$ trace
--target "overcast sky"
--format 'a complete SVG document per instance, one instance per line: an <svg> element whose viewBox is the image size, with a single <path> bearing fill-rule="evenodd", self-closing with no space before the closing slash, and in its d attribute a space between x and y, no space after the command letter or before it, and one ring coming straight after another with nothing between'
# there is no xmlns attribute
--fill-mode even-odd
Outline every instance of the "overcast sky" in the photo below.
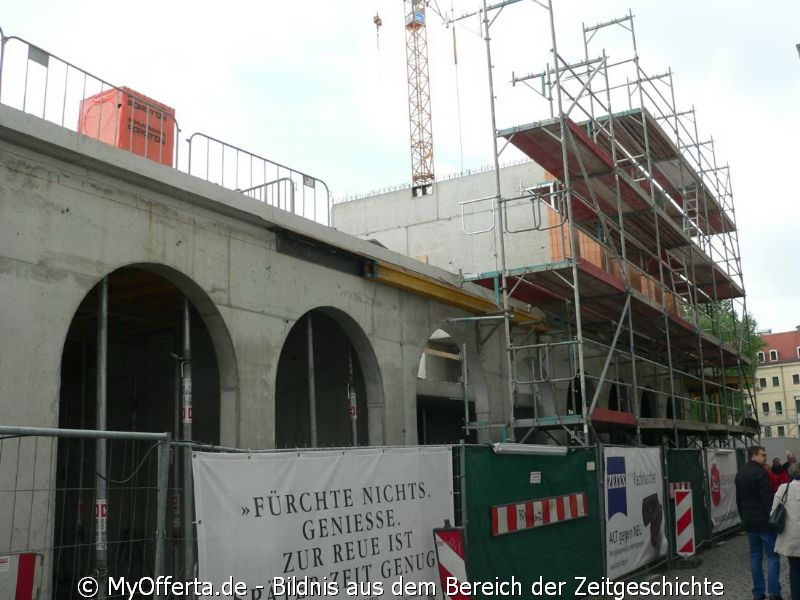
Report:
<svg viewBox="0 0 800 600"><path fill-rule="evenodd" d="M336 198L409 182L411 176L403 8L401 0L226 1L210 9L203 3L174 0L112 4L95 0L0 0L0 25L6 35L16 35L116 85L125 85L174 107L183 136L200 131L325 180ZM584 57L582 28L633 13L638 53L643 71L656 76L672 69L676 102L680 110L696 109L700 140L714 139L718 165L730 164L748 307L761 327L783 332L800 324L800 263L794 251L800 220L800 194L797 189L800 89L800 1L790 0L759 2L736 0L555 0L559 54L576 62ZM428 29L436 177L491 164L492 157L485 46L476 16L448 27L429 10ZM546 12L530 0L505 8L491 27L498 128L548 118L550 109L531 89L510 86L511 75L542 71L550 57L550 35ZM611 60L633 56L630 34L616 26L592 41L592 56L605 48ZM439 11L457 16L479 7L479 0L438 0ZM384 23L378 32L372 20L376 12ZM506 151L500 161L513 161L519 156ZM459 63L453 63L453 30Z"/></svg>

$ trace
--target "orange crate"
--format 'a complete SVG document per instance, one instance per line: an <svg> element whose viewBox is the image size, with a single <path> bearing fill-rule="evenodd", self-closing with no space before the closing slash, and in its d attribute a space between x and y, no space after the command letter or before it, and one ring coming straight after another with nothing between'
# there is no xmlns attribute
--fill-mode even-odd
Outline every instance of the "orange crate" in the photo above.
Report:
<svg viewBox="0 0 800 600"><path fill-rule="evenodd" d="M79 125L78 129L80 133L169 166L173 166L173 154L175 139L175 110L129 88L122 87L97 94L81 101Z"/></svg>

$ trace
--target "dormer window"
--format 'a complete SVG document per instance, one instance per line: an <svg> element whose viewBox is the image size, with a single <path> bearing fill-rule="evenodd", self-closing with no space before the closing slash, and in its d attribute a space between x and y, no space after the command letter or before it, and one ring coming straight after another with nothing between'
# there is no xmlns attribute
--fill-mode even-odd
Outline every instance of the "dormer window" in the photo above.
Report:
<svg viewBox="0 0 800 600"><path fill-rule="evenodd" d="M774 362L778 360L778 351L776 350L770 350L769 354L771 363L772 362Z"/></svg>
<svg viewBox="0 0 800 600"><path fill-rule="evenodd" d="M765 362L765 355L763 351L758 351L757 354L757 360L760 364ZM798 352L800 355L800 348L798 348Z"/></svg>

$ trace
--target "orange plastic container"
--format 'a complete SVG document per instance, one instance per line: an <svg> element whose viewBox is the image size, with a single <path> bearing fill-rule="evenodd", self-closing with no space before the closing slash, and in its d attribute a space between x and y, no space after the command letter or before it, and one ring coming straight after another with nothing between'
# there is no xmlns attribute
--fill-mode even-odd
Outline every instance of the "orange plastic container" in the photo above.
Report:
<svg viewBox="0 0 800 600"><path fill-rule="evenodd" d="M175 130L175 110L129 88L122 87L97 94L81 101L79 123L78 129L80 133L132 152L168 166L173 166L173 157Z"/></svg>

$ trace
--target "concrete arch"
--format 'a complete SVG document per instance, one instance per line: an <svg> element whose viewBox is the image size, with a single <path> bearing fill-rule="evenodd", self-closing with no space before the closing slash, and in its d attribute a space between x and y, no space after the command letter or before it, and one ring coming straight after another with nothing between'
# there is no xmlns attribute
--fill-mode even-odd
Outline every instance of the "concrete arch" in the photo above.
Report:
<svg viewBox="0 0 800 600"><path fill-rule="evenodd" d="M471 414L475 421L491 421L488 386L486 372L475 339L474 333L462 324L455 324L446 320L440 320L434 324L428 335L419 345L421 349L416 365L420 363L436 331L444 331L457 347L460 355L462 347L466 347L467 378L468 398L472 405ZM420 411L420 385L418 380L416 410ZM463 422L463 405L459 405L461 422ZM485 436L481 435L474 439L483 441ZM416 435L421 440L419 430ZM458 377L460 381L460 372Z"/></svg>
<svg viewBox="0 0 800 600"><path fill-rule="evenodd" d="M199 316L210 338L216 362L219 378L219 442L224 445L235 445L237 441L237 410L239 391L239 380L237 362L233 342L227 325L217 306L204 289L195 282L191 277L171 266L159 263L147 262L133 262L118 266L99 277L85 280L84 288L68 311L70 316L62 333L61 360L63 364L67 338L74 319L80 308L93 292L100 281L106 277L113 277L121 272L136 270L150 273L159 277L168 282L189 299L191 305Z"/></svg>
<svg viewBox="0 0 800 600"><path fill-rule="evenodd" d="M364 330L351 316L341 309L330 306L318 306L304 312L294 323L283 340L280 357L275 372L275 414L276 446L286 446L288 437L285 432L281 436L279 421L289 415L291 402L306 402L308 397L307 390L294 390L293 401L283 392L291 387L286 381L289 367L290 354L295 353L294 358L302 357L303 364L297 364L296 368L302 370L306 368L307 355L307 322L311 317L314 342L315 369L320 368L320 372L328 383L320 392L327 402L345 402L341 392L347 364L346 356L352 349L355 386L357 393L357 437L359 445L383 445L385 437L384 418L385 398L380 366L373 346ZM290 429L307 444L307 433L303 433L309 416L305 407L288 419ZM322 373L325 366L320 364L321 348L338 354L335 372ZM350 445L350 441L339 435L333 445ZM296 380L302 380L302 385L308 386L308 375L299 378L295 372ZM327 409L317 404L318 418ZM325 446L326 435L320 435L319 444ZM338 378L330 389L331 376ZM333 419L341 418L337 411Z"/></svg>

